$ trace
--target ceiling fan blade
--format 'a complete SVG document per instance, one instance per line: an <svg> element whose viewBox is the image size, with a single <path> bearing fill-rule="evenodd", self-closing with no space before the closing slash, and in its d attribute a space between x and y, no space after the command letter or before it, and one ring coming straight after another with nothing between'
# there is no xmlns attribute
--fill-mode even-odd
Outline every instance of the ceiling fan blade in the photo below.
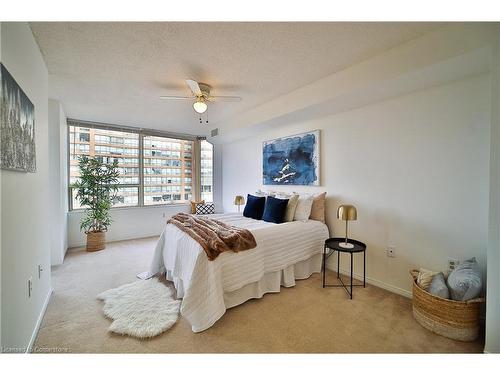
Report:
<svg viewBox="0 0 500 375"><path fill-rule="evenodd" d="M179 96L161 96L158 98L162 99L167 100L193 100L193 97Z"/></svg>
<svg viewBox="0 0 500 375"><path fill-rule="evenodd" d="M197 96L201 96L202 94L202 92L199 86L198 82L195 81L190 79L187 79L186 82L194 95Z"/></svg>
<svg viewBox="0 0 500 375"><path fill-rule="evenodd" d="M242 101L242 99L241 97L233 96L211 96L207 99L210 101L215 102L238 102Z"/></svg>

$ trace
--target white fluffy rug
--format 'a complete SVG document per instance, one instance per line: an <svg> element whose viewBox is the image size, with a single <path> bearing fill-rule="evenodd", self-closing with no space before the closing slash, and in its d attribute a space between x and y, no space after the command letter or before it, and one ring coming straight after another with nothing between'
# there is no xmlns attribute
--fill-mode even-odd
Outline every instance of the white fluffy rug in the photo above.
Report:
<svg viewBox="0 0 500 375"><path fill-rule="evenodd" d="M172 327L178 319L181 301L173 299L173 290L160 282L155 278L147 280L141 280L113 289L108 290L98 295L97 298L104 301L104 314L114 321L107 330L112 332L124 335L128 335L140 338L149 338L158 335Z"/></svg>

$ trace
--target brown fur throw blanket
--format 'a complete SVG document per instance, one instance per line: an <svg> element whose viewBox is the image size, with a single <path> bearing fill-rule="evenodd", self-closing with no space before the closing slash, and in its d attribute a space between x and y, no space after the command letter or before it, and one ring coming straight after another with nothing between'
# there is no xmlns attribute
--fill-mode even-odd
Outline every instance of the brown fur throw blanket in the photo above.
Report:
<svg viewBox="0 0 500 375"><path fill-rule="evenodd" d="M237 252L254 248L256 244L255 238L249 230L229 225L217 220L194 216L184 213L178 213L168 220L168 224L173 224L186 233L200 244L206 253L209 260L213 260L217 258L220 253L227 251Z"/></svg>

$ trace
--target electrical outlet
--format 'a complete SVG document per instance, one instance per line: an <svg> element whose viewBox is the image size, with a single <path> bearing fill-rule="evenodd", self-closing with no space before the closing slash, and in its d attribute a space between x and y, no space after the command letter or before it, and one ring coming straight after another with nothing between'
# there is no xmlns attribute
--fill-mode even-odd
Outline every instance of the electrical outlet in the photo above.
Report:
<svg viewBox="0 0 500 375"><path fill-rule="evenodd" d="M32 292L32 280L31 276L28 280L28 298L31 298Z"/></svg>
<svg viewBox="0 0 500 375"><path fill-rule="evenodd" d="M448 263L447 261L448 267L448 271L450 274L453 270L457 269L456 268L459 264L459 260L452 258L448 258Z"/></svg>
<svg viewBox="0 0 500 375"><path fill-rule="evenodd" d="M395 246L388 246L387 250L386 248L386 253L387 257L396 257L395 248Z"/></svg>
<svg viewBox="0 0 500 375"><path fill-rule="evenodd" d="M41 274L43 271L43 267L42 265L38 265L38 278L41 279Z"/></svg>

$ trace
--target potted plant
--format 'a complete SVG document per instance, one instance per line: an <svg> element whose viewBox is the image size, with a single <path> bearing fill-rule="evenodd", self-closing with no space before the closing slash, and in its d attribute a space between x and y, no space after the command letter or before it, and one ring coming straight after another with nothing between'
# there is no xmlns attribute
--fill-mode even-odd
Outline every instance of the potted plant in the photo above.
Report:
<svg viewBox="0 0 500 375"><path fill-rule="evenodd" d="M105 163L95 158L90 158L82 155L79 159L80 178L73 186L77 192L76 197L85 209L85 215L81 221L80 229L85 231L87 236L86 251L97 251L105 248L105 233L112 221L109 212L115 199L119 174L116 161L112 164Z"/></svg>

